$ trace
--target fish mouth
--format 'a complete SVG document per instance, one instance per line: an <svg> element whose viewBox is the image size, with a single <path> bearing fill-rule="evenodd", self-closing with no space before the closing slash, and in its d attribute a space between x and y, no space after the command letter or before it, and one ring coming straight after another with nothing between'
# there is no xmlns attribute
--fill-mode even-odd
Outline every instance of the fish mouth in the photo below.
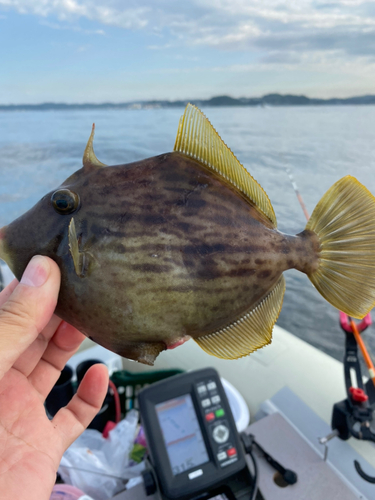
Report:
<svg viewBox="0 0 375 500"><path fill-rule="evenodd" d="M9 260L9 257L6 251L5 250L5 242L4 244L5 238L5 231L7 226L3 226L5 227L0 228L0 259L3 260L4 260L7 264Z"/></svg>

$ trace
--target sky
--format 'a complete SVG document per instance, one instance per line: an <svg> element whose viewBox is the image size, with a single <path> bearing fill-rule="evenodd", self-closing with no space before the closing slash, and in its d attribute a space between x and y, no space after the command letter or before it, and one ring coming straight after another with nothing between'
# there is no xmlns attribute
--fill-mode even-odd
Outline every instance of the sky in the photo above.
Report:
<svg viewBox="0 0 375 500"><path fill-rule="evenodd" d="M0 104L12 104L52 102L78 103L89 102L126 102L136 100L169 99L200 99L224 94L234 97L256 97L272 92L298 94L323 98L375 94L375 0L89 0L0 0Z"/></svg>

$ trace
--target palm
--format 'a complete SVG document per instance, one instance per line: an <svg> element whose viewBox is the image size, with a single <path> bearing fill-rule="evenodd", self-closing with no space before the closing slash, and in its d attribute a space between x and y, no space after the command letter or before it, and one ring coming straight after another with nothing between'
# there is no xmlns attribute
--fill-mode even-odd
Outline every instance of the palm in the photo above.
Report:
<svg viewBox="0 0 375 500"><path fill-rule="evenodd" d="M0 462L0 474L4 482L2 491L6 491L10 498L21 498L27 493L28 498L44 498L43 492L50 492L54 484L56 472L64 447L60 434L47 417L40 396L24 375L12 368L0 383L1 399L0 448L6 445L7 452ZM40 489L34 492L29 491L29 485L38 477Z"/></svg>
<svg viewBox="0 0 375 500"><path fill-rule="evenodd" d="M89 423L100 408L108 386L106 370L103 366L97 365L88 372L77 393L67 407L59 411L51 422L47 417L44 408L44 400L58 378L61 370L69 358L77 349L84 337L81 333L55 316L53 316L47 325L32 344L16 360L0 381L0 491L6 492L6 499L18 500L26 497L30 500L48 500L56 477L56 472L63 452L79 435Z"/></svg>

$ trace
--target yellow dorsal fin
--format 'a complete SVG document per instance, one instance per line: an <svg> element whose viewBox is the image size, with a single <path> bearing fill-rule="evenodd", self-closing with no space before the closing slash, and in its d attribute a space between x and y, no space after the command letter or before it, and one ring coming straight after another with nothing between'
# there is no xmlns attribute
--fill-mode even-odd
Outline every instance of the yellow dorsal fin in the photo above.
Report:
<svg viewBox="0 0 375 500"><path fill-rule="evenodd" d="M86 146L83 156L83 167L86 169L102 167L105 167L106 165L98 160L94 152L93 146L93 142L95 130L95 124L93 124L91 133Z"/></svg>
<svg viewBox="0 0 375 500"><path fill-rule="evenodd" d="M201 162L222 176L241 192L266 216L275 227L277 226L276 217L272 205L267 195L263 189L241 164L220 137L209 121L199 109L192 105L188 104L183 115L180 120L174 150L187 155Z"/></svg>
<svg viewBox="0 0 375 500"><path fill-rule="evenodd" d="M241 318L232 324L216 332L194 339L201 348L209 354L224 359L236 359L245 356L258 349L270 343L272 338L272 330L281 310L285 288L285 280L282 274L275 286L270 292L256 307L251 309Z"/></svg>

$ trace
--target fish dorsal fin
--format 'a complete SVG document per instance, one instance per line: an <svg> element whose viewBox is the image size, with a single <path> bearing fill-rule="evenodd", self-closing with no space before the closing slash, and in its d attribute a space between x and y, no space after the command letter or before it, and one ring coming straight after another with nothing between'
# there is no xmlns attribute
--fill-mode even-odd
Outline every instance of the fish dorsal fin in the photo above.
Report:
<svg viewBox="0 0 375 500"><path fill-rule="evenodd" d="M93 146L93 142L95 130L95 124L93 124L91 133L84 152L83 157L83 165L84 169L88 169L101 167L105 167L106 165L99 161L96 156L94 152Z"/></svg>
<svg viewBox="0 0 375 500"><path fill-rule="evenodd" d="M201 348L209 354L224 359L236 359L245 356L258 349L270 343L272 338L272 330L281 310L285 288L285 280L282 274L275 286L265 298L254 308L248 311L245 315L235 322L228 326L216 332L194 339Z"/></svg>
<svg viewBox="0 0 375 500"><path fill-rule="evenodd" d="M174 150L189 156L203 163L226 179L249 199L269 220L276 227L277 223L275 214L269 198L263 189L241 164L220 137L209 121L199 109L192 105L188 104L183 115L180 120Z"/></svg>

